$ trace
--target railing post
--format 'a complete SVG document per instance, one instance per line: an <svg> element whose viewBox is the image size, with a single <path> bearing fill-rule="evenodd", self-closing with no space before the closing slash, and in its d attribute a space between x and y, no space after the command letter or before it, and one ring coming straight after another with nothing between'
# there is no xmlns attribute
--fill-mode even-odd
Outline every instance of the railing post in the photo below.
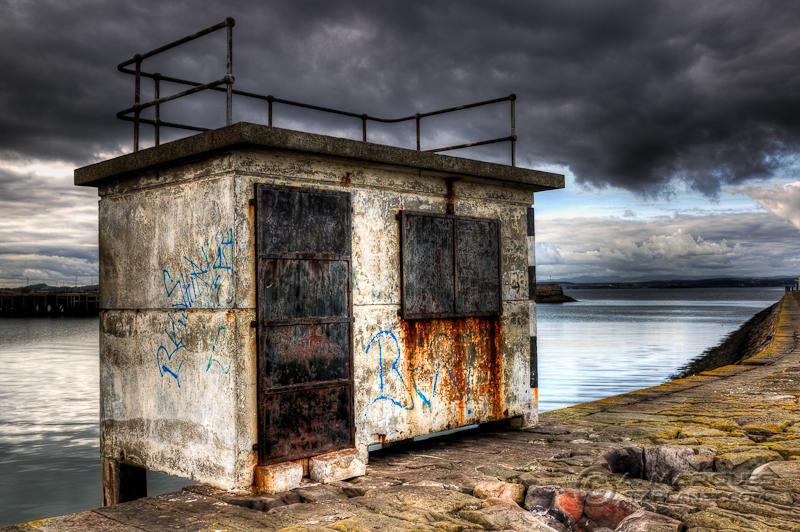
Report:
<svg viewBox="0 0 800 532"><path fill-rule="evenodd" d="M416 147L417 151L420 151L421 147L420 134L420 124L421 118L419 113L415 113L416 129Z"/></svg>
<svg viewBox="0 0 800 532"><path fill-rule="evenodd" d="M515 166L515 145L516 141L515 126L515 104L516 96L513 92L509 97L510 103L510 120L511 152L511 167Z"/></svg>
<svg viewBox="0 0 800 532"><path fill-rule="evenodd" d="M135 58L136 62L135 73L135 86L134 103L135 107L134 116L134 145L133 149L136 153L139 149L139 125L140 111L139 107L140 101L141 67L142 59L140 55L136 54Z"/></svg>
<svg viewBox="0 0 800 532"><path fill-rule="evenodd" d="M362 123L362 138L363 142L367 142L367 120L368 116L367 114L363 114L361 115Z"/></svg>
<svg viewBox="0 0 800 532"><path fill-rule="evenodd" d="M154 80L154 98L156 102L154 108L154 140L155 146L160 146L160 105L159 101L160 95L160 73L155 73L153 78Z"/></svg>
<svg viewBox="0 0 800 532"><path fill-rule="evenodd" d="M227 78L226 117L226 125L230 126L232 123L232 93L233 75L232 68L233 50L232 52L233 40L232 33L235 22L233 18L229 17L224 21L226 22L227 44L226 70Z"/></svg>

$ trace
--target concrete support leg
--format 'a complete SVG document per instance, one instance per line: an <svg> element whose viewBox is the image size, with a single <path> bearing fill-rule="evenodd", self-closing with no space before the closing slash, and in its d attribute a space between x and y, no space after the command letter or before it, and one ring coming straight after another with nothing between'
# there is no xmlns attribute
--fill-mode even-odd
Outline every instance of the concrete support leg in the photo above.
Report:
<svg viewBox="0 0 800 532"><path fill-rule="evenodd" d="M523 417L522 420L522 428L532 428L538 424L538 388L532 388L530 391L530 404L529 409Z"/></svg>
<svg viewBox="0 0 800 532"><path fill-rule="evenodd" d="M102 506L107 506L130 501L147 496L146 469L122 463L110 458L102 458Z"/></svg>

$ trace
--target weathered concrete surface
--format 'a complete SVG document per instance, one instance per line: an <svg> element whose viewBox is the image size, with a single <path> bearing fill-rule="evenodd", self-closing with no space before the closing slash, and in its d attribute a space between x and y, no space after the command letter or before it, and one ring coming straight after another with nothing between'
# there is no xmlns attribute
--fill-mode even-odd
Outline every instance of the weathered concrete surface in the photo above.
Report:
<svg viewBox="0 0 800 532"><path fill-rule="evenodd" d="M266 466L257 466L255 472L254 491L260 493L272 494L287 491L299 487L302 481L303 475L303 468L302 464L293 462L285 462Z"/></svg>
<svg viewBox="0 0 800 532"><path fill-rule="evenodd" d="M90 527L113 530L178 528L232 530L278 529L297 530L609 530L700 531L709 530L767 530L800 531L800 345L800 297L795 293L785 296L774 340L767 349L737 366L728 366L688 378L546 414L535 429L513 430L497 425L373 453L365 477L323 485L308 483L293 491L269 496L236 494L198 485L186 491L18 526L15 530L81 530ZM508 499L479 498L504 484L525 486L526 496L522 506ZM656 464L647 469L647 456L658 456Z"/></svg>
<svg viewBox="0 0 800 532"><path fill-rule="evenodd" d="M528 187L532 192L564 187L564 175L412 150L278 128L242 122L175 141L77 169L74 178L75 185L96 186L105 181L115 179L120 176L189 159L206 156L210 153L241 146L257 146L346 158L356 160L406 166L435 171L466 175L491 181L512 183L518 187Z"/></svg>
<svg viewBox="0 0 800 532"><path fill-rule="evenodd" d="M365 462L354 449L346 449L312 457L309 460L309 477L313 482L328 483L340 480L344 480L364 475L366 467Z"/></svg>
<svg viewBox="0 0 800 532"><path fill-rule="evenodd" d="M221 156L211 161L187 163L166 176L157 172L120 182L110 181L99 188L100 310L100 418L101 452L104 458L191 478L223 487L249 488L253 480L256 413L255 402L255 331L249 326L255 315L254 309L241 306L236 299L237 273L233 211L234 183L231 157Z"/></svg>
<svg viewBox="0 0 800 532"><path fill-rule="evenodd" d="M526 214L532 199L531 190L497 182L473 183L464 176L453 184L456 215L499 219L501 230L503 316L498 320L500 332L490 338L481 320L430 320L421 334L411 335L412 328L397 315L400 308L400 238L397 214L401 209L442 214L446 212L447 179L455 175L384 164L367 163L308 154L249 147L232 156L235 179L237 301L243 306L255 306L254 245L251 210L247 208L255 183L312 187L350 192L352 209L352 272L354 399L356 446L363 455L370 444L391 442L474 423L524 415L536 407L530 383L530 317L528 300L526 240ZM464 360L450 355L461 349L475 356ZM496 357L496 372L488 372Z"/></svg>
<svg viewBox="0 0 800 532"><path fill-rule="evenodd" d="M355 446L365 461L369 444L384 444L455 427L518 416L536 417L535 393L530 387L530 337L535 335L535 306L528 298L527 213L535 191L564 185L554 174L481 163L251 125L239 124L75 171L77 184L97 186L100 195L101 363L101 454L108 459L185 477L225 489L248 489L253 483L257 439L257 358L254 323L256 311L255 207L250 203L256 183L349 192L352 211L352 355L354 382ZM400 319L400 237L397 216L400 209L444 214L450 200L457 215L497 219L500 224L502 317L406 322Z"/></svg>

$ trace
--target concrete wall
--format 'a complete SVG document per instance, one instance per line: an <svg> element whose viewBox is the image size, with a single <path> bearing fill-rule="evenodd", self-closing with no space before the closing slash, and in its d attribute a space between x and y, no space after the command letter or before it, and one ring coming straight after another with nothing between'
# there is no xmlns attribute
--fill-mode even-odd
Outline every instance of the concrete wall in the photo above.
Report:
<svg viewBox="0 0 800 532"><path fill-rule="evenodd" d="M532 202L532 193L495 184L458 181L455 185L455 214L501 219L503 316L499 319L430 320L404 323L400 318L399 226L395 216L400 209L445 213L446 174L258 147L233 151L163 170L142 172L134 177L100 185L101 314L101 437L104 456L228 488L247 488L251 484L256 438L256 389L255 310L254 212L249 203L256 182L350 191L353 210L353 348L357 445L363 453L369 443L394 441L471 423L527 414L534 407L529 382L528 254L526 243L526 210Z"/></svg>
<svg viewBox="0 0 800 532"><path fill-rule="evenodd" d="M235 164L237 213L249 213L237 218L238 256L241 260L238 297L249 306L255 305L255 280L251 265L255 259L250 214L247 207L255 182L305 186L350 191L353 205L352 267L353 305L353 347L357 444L364 453L368 444L395 441L478 422L528 414L535 405L529 385L530 328L528 294L527 208L533 203L533 193L499 185L461 181L455 183L455 210L458 215L497 218L501 224L503 311L494 335L487 333L493 319L439 320L411 323L400 320L400 256L398 212L403 209L444 214L447 174L406 168L261 149L241 152ZM493 350L499 353L497 367L490 367Z"/></svg>
<svg viewBox="0 0 800 532"><path fill-rule="evenodd" d="M235 253L234 180L228 157L189 165L166 175L147 173L134 180L102 186L100 192L101 361L101 440L103 456L225 487L249 487L255 462L252 446L255 442L255 332L250 326L255 311L238 304L236 286L238 274Z"/></svg>

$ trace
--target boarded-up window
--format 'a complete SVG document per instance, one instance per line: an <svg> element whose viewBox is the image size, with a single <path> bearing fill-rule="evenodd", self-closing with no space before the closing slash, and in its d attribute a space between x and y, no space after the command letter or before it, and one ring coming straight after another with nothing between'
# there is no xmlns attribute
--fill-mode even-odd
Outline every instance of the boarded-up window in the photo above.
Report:
<svg viewBox="0 0 800 532"><path fill-rule="evenodd" d="M402 312L404 319L412 319L481 316L495 316L501 314L501 301L499 224L497 220L448 215L401 211L402 271Z"/></svg>

